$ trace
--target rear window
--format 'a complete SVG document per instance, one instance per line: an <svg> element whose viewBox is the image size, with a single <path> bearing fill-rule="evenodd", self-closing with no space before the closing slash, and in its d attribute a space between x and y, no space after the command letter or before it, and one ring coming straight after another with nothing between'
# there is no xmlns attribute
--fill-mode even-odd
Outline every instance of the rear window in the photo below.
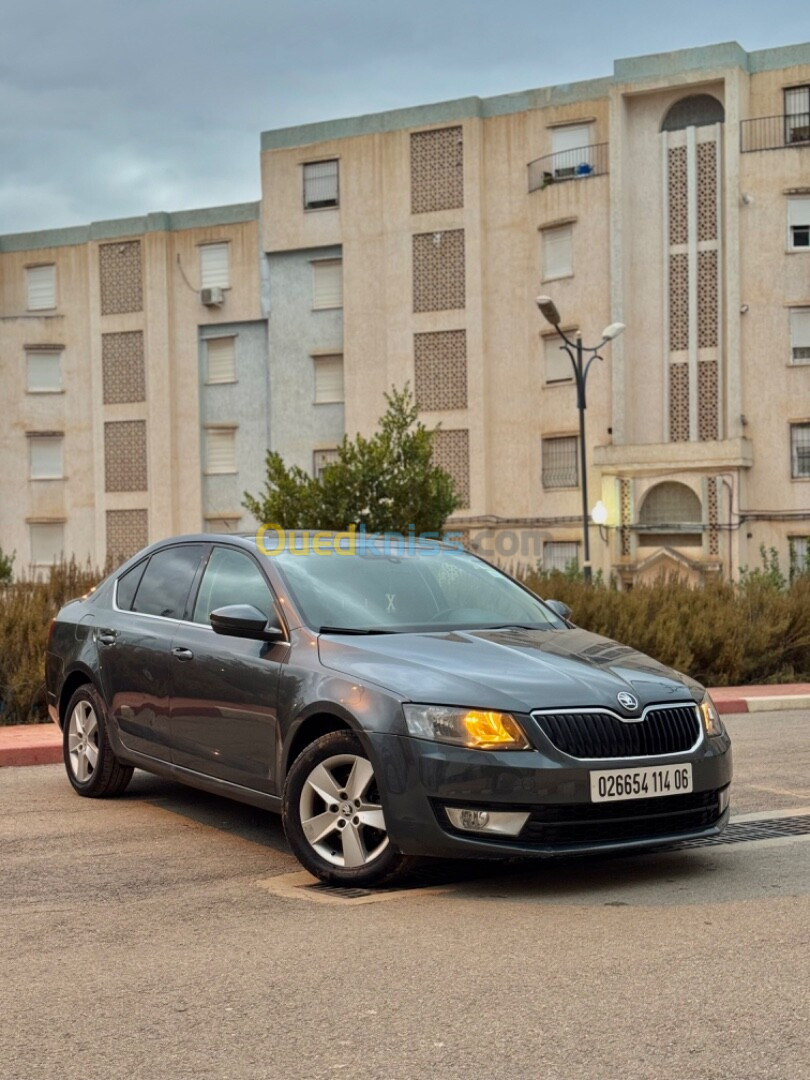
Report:
<svg viewBox="0 0 810 1080"><path fill-rule="evenodd" d="M120 577L117 583L116 602L119 609L124 610L130 610L139 585L148 561L144 560Z"/></svg>
<svg viewBox="0 0 810 1080"><path fill-rule="evenodd" d="M136 591L131 610L135 612L175 619L184 618L188 596L201 560L206 550L206 544L186 544L161 550L152 555Z"/></svg>

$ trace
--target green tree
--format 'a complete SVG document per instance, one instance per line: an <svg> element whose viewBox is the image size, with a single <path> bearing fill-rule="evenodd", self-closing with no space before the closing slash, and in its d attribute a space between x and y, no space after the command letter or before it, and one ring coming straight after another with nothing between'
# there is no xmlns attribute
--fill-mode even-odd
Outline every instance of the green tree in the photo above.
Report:
<svg viewBox="0 0 810 1080"><path fill-rule="evenodd" d="M16 552L8 556L0 547L0 584L6 584L11 582L13 575L13 565L15 560Z"/></svg>
<svg viewBox="0 0 810 1080"><path fill-rule="evenodd" d="M363 525L368 532L399 532L406 534L412 525L417 533L440 533L448 516L460 505L451 476L433 462L433 433L418 420L418 412L407 384L404 389L386 394L387 409L379 421L379 430L368 439L359 434L351 441L344 436L336 461L325 468L321 479L313 478L297 466L287 467L278 453L267 451L265 488L259 498L245 492L244 505L258 521L288 529L342 530Z"/></svg>

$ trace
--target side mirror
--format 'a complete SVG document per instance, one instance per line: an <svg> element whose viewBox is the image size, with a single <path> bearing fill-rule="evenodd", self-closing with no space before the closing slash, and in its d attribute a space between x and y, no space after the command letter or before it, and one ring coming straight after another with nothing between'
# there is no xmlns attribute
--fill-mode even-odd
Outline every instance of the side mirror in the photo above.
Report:
<svg viewBox="0 0 810 1080"><path fill-rule="evenodd" d="M211 626L216 633L227 636L266 641L277 641L283 638L283 631L273 615L269 619L254 606L247 604L236 604L218 608L210 614Z"/></svg>
<svg viewBox="0 0 810 1080"><path fill-rule="evenodd" d="M552 611L567 622L570 621L572 614L572 610L568 605L561 601L553 599L546 599L544 602Z"/></svg>

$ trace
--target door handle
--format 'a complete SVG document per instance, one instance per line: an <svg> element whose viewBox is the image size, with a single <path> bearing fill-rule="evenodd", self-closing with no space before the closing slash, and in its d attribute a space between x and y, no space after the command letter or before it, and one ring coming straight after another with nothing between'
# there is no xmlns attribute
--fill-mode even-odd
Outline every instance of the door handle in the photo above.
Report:
<svg viewBox="0 0 810 1080"><path fill-rule="evenodd" d="M117 631L109 628L101 628L97 631L96 638L97 642L102 645L111 646L116 643Z"/></svg>
<svg viewBox="0 0 810 1080"><path fill-rule="evenodd" d="M189 649L182 647L174 647L172 651L173 656L180 661L188 661L193 659L193 652Z"/></svg>

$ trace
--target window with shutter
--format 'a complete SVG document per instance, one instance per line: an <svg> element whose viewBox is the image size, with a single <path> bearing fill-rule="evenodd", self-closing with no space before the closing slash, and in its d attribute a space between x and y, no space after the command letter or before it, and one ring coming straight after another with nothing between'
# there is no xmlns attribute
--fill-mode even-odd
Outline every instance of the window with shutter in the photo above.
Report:
<svg viewBox="0 0 810 1080"><path fill-rule="evenodd" d="M229 246L228 242L200 245L200 274L201 288L209 288L213 287L228 288L230 285Z"/></svg>
<svg viewBox="0 0 810 1080"><path fill-rule="evenodd" d="M235 336L206 339L206 384L231 383L236 381L236 375Z"/></svg>
<svg viewBox="0 0 810 1080"><path fill-rule="evenodd" d="M47 566L58 562L63 556L65 547L64 540L64 522L31 522L29 526L30 550L32 564Z"/></svg>
<svg viewBox="0 0 810 1080"><path fill-rule="evenodd" d="M236 447L235 442L236 428L207 428L206 433L206 474L224 474L236 472Z"/></svg>
<svg viewBox="0 0 810 1080"><path fill-rule="evenodd" d="M62 390L61 368L61 351L29 350L26 353L26 369L27 391L31 393L56 393Z"/></svg>
<svg viewBox="0 0 810 1080"><path fill-rule="evenodd" d="M545 230L542 234L543 252L543 281L552 280L573 275L573 229L570 224Z"/></svg>
<svg viewBox="0 0 810 1080"><path fill-rule="evenodd" d="M789 558L790 576L792 581L799 574L810 574L810 538L806 536L791 536L789 540Z"/></svg>
<svg viewBox="0 0 810 1080"><path fill-rule="evenodd" d="M792 198L788 200L788 242L790 250L810 250L810 198Z"/></svg>
<svg viewBox="0 0 810 1080"><path fill-rule="evenodd" d="M562 343L558 335L543 337L544 355L545 377L546 384L564 383L573 381L574 377L572 366L568 353L561 347Z"/></svg>
<svg viewBox="0 0 810 1080"><path fill-rule="evenodd" d="M568 177L576 175L578 167L590 164L590 148L592 128L592 124L581 124L552 129L553 174L558 178Z"/></svg>
<svg viewBox="0 0 810 1080"><path fill-rule="evenodd" d="M545 571L553 571L566 572L571 566L578 567L579 559L579 542L554 542L550 541L543 544L543 562Z"/></svg>
<svg viewBox="0 0 810 1080"><path fill-rule="evenodd" d="M334 463L338 460L338 448L324 448L313 451L313 474L316 479L321 480L327 466Z"/></svg>
<svg viewBox="0 0 810 1080"><path fill-rule="evenodd" d="M312 263L313 271L313 309L325 309L342 308L343 302L342 259L331 259L329 260L319 260Z"/></svg>
<svg viewBox="0 0 810 1080"><path fill-rule="evenodd" d="M791 359L791 363L810 363L810 308L798 308L790 311Z"/></svg>
<svg viewBox="0 0 810 1080"><path fill-rule="evenodd" d="M810 86L803 86L784 89L785 139L786 143L806 142L810 141Z"/></svg>
<svg viewBox="0 0 810 1080"><path fill-rule="evenodd" d="M27 306L28 310L48 310L56 307L56 269L54 264L26 268Z"/></svg>
<svg viewBox="0 0 810 1080"><path fill-rule="evenodd" d="M791 440L792 478L810 478L810 423L791 424Z"/></svg>
<svg viewBox="0 0 810 1080"><path fill-rule="evenodd" d="M314 399L315 403L338 403L344 401L344 388L343 357L340 353L331 355L315 357L315 394Z"/></svg>
<svg viewBox="0 0 810 1080"><path fill-rule="evenodd" d="M315 209L334 208L339 205L339 176L337 159L303 164L303 200L304 208L308 210Z"/></svg>
<svg viewBox="0 0 810 1080"><path fill-rule="evenodd" d="M542 486L547 489L573 487L578 486L578 449L576 436L542 438Z"/></svg>
<svg viewBox="0 0 810 1080"><path fill-rule="evenodd" d="M60 479L64 477L63 462L63 439L61 435L30 435L29 440L30 478L42 480L47 479Z"/></svg>

